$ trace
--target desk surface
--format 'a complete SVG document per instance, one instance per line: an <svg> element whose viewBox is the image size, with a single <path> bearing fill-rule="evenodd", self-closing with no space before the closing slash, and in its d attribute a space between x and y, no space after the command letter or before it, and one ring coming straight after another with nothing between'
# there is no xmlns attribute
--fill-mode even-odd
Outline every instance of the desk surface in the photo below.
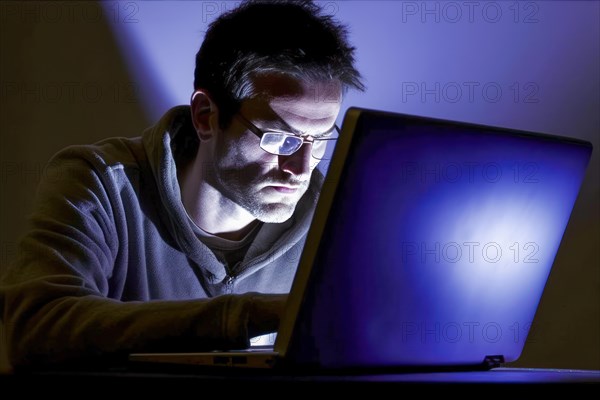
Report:
<svg viewBox="0 0 600 400"><path fill-rule="evenodd" d="M284 384L288 386L308 387L316 384L343 387L353 387L361 386L372 387L409 384L420 384L440 387L449 384L456 387L466 384L509 386L516 384L523 386L527 384L537 385L548 384L569 383L600 384L600 371L557 369L497 368L487 371L431 372L417 372L374 374L334 375L290 375L270 373L255 373L242 371L234 373L228 371L207 373L206 370L186 371L142 371L120 370L96 372L84 371L41 371L0 376L0 383L18 386L20 391L28 387L34 388L42 386L47 389L70 387L74 381L92 384L96 391L115 383L131 382L148 390L167 387L171 385L181 388L206 388L213 386L222 390L225 384L229 391L245 391L255 389L263 390L271 384Z"/></svg>

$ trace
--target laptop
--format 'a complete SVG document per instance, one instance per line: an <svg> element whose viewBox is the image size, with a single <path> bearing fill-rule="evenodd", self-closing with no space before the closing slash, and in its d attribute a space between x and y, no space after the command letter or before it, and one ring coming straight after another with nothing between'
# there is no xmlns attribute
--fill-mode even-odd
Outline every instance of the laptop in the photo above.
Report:
<svg viewBox="0 0 600 400"><path fill-rule="evenodd" d="M323 370L378 368L448 368L467 369L490 368L519 359L593 151L590 142L545 134L352 107L345 114L341 135L333 154L289 297L286 310L272 348L253 348L230 352L130 354L130 361L251 368L303 368Z"/></svg>

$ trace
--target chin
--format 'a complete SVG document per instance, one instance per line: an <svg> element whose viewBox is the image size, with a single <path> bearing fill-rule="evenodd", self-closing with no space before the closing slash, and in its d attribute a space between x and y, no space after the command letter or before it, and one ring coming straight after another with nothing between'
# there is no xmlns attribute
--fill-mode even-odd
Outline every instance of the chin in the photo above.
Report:
<svg viewBox="0 0 600 400"><path fill-rule="evenodd" d="M284 204L279 203L275 204L268 204L257 207L252 214L256 217L255 218L262 222L267 223L281 223L285 222L291 218L294 212L296 204Z"/></svg>

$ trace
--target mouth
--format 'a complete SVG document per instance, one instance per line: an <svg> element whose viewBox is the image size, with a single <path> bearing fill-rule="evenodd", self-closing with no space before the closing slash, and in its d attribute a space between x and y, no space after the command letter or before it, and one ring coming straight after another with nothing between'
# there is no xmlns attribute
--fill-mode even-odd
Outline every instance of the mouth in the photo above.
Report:
<svg viewBox="0 0 600 400"><path fill-rule="evenodd" d="M274 185L269 185L271 186L267 186L267 187L276 191L279 193L286 194L293 194L297 192L299 190L300 186L294 186Z"/></svg>

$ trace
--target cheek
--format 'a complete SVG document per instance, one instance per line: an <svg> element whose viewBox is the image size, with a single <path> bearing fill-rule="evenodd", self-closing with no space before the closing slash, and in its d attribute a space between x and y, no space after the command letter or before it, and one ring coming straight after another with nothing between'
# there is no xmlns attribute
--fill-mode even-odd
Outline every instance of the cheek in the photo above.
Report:
<svg viewBox="0 0 600 400"><path fill-rule="evenodd" d="M253 169L269 170L277 166L277 157L270 154L262 150L255 135L244 135L232 140L224 140L219 144L220 151L219 155L221 167L232 168L246 168L253 165Z"/></svg>
<svg viewBox="0 0 600 400"><path fill-rule="evenodd" d="M219 158L224 165L234 165L243 162L247 157L248 140L244 136L240 137L232 137L229 135L224 135L220 137L218 145L218 152Z"/></svg>

